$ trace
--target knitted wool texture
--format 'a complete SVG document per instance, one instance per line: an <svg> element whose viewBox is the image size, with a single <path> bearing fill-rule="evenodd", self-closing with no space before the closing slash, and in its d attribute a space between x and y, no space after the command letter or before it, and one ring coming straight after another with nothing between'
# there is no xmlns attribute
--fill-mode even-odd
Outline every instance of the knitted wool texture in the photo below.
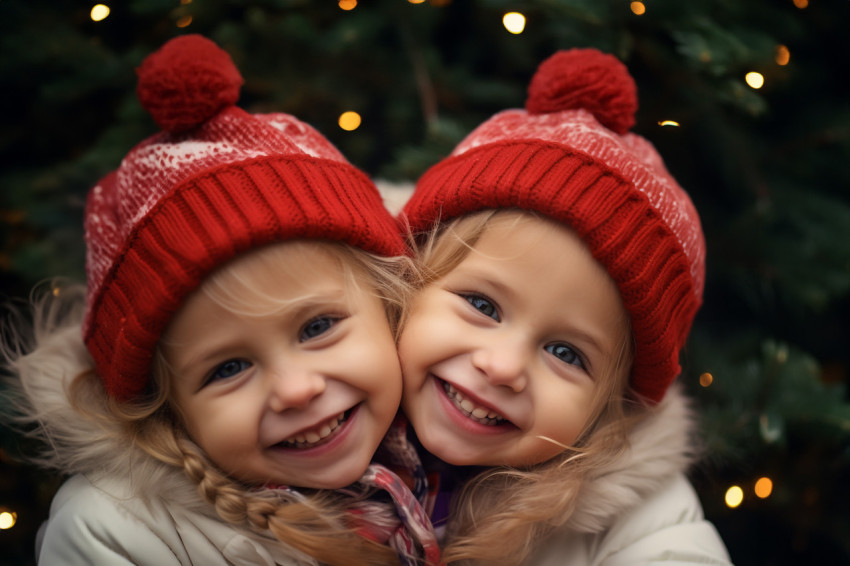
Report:
<svg viewBox="0 0 850 566"><path fill-rule="evenodd" d="M340 241L386 257L403 253L404 244L372 181L351 165L317 130L287 114L252 115L234 106L243 80L228 54L200 35L189 35L172 39L139 66L137 95L163 131L143 141L126 155L119 168L102 179L89 193L85 214L88 291L83 337L109 395L120 400L131 399L145 390L154 349L170 318L205 276L238 254L266 244L295 238Z"/></svg>
<svg viewBox="0 0 850 566"><path fill-rule="evenodd" d="M506 110L485 121L455 148L451 155L425 172L401 214L414 232L427 231L437 222L481 210L511 208L535 211L567 225L577 232L616 283L631 320L635 347L630 383L636 393L651 402L659 402L680 372L679 355L702 299L705 271L705 245L698 215L687 194L667 171L659 155L647 140L630 132L638 104L635 84L624 65L612 56L590 49L560 51L541 64L530 84L526 110Z"/></svg>

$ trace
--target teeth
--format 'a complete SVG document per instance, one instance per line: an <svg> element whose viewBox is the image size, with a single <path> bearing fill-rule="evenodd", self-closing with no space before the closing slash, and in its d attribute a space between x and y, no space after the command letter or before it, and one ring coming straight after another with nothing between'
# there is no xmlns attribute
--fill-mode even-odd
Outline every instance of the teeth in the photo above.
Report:
<svg viewBox="0 0 850 566"><path fill-rule="evenodd" d="M503 423L507 420L497 413L490 411L483 407L478 406L469 399L465 397L456 389L450 384L444 381L444 388L450 400L465 414L472 419L482 424L491 425L495 426Z"/></svg>
<svg viewBox="0 0 850 566"><path fill-rule="evenodd" d="M298 434L283 441L280 444L286 447L307 448L323 440L328 437L338 428L340 424L346 420L346 414L343 412L312 430Z"/></svg>

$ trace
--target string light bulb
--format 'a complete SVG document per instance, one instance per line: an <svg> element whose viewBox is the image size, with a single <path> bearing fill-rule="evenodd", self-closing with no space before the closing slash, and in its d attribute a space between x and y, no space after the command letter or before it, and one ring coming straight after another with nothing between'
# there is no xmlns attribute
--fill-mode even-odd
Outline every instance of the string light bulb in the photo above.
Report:
<svg viewBox="0 0 850 566"><path fill-rule="evenodd" d="M744 495L743 489L736 485L730 487L726 492L725 497L725 501L726 505L730 508L735 508L739 506L743 501Z"/></svg>
<svg viewBox="0 0 850 566"><path fill-rule="evenodd" d="M783 66L787 65L790 61L790 51L787 46L783 45L778 45L776 48L775 60L778 65Z"/></svg>
<svg viewBox="0 0 850 566"><path fill-rule="evenodd" d="M340 128L346 131L351 131L356 130L360 126L362 121L361 116L357 112L351 111L346 111L339 116L338 123Z"/></svg>
<svg viewBox="0 0 850 566"><path fill-rule="evenodd" d="M524 15L518 12L509 12L503 15L502 22L507 31L513 34L521 34L524 30L526 23L526 19Z"/></svg>
<svg viewBox="0 0 850 566"><path fill-rule="evenodd" d="M699 383L702 387L706 388L712 385L714 379L712 374L708 372L705 372L700 375L699 379Z"/></svg>
<svg viewBox="0 0 850 566"><path fill-rule="evenodd" d="M17 513L13 511L2 509L0 512L0 530L7 530L12 528L16 524L17 518Z"/></svg>
<svg viewBox="0 0 850 566"><path fill-rule="evenodd" d="M754 89L759 89L763 87L764 83L764 76L760 73L754 71L750 71L745 76L745 80L748 85L749 86Z"/></svg>
<svg viewBox="0 0 850 566"><path fill-rule="evenodd" d="M354 9L357 5L357 0L339 0L338 4L339 8L345 11L349 11Z"/></svg>
<svg viewBox="0 0 850 566"><path fill-rule="evenodd" d="M103 20L109 16L110 12L110 8L103 4L97 4L92 7L90 13L90 17L93 21L98 22Z"/></svg>
<svg viewBox="0 0 850 566"><path fill-rule="evenodd" d="M754 488L755 495L760 498L764 499L770 496L772 492L773 488L773 483L771 479L767 477L760 477L756 482Z"/></svg>
<svg viewBox="0 0 850 566"><path fill-rule="evenodd" d="M630 8L632 12L636 15L641 15L645 14L646 10L645 4L641 1L634 1L630 3Z"/></svg>

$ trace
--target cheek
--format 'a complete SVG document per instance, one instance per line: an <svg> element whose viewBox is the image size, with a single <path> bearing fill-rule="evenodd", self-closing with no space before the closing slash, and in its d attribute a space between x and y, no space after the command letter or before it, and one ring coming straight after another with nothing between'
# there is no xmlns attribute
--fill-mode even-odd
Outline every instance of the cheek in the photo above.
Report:
<svg viewBox="0 0 850 566"><path fill-rule="evenodd" d="M402 366L406 370L421 370L425 366L435 363L449 351L448 344L457 343L455 337L457 333L456 325L451 317L442 309L435 308L427 312L420 310L415 311L408 320L400 336L398 344L398 351Z"/></svg>
<svg viewBox="0 0 850 566"><path fill-rule="evenodd" d="M385 337L376 338L377 341L361 342L356 349L360 352L357 363L352 363L352 357L343 357L338 374L348 385L363 392L372 412L378 420L393 419L398 410L402 394L402 373L395 342L388 333Z"/></svg>
<svg viewBox="0 0 850 566"><path fill-rule="evenodd" d="M238 406L244 406L234 399L232 403L222 404L222 406L206 405L199 407L193 407L191 414L187 418L187 431L190 437L197 444L214 460L230 454L238 447L255 446L258 429L258 423L252 422L250 414L247 410L233 410Z"/></svg>
<svg viewBox="0 0 850 566"><path fill-rule="evenodd" d="M550 394L538 407L538 432L562 445L569 446L573 445L589 422L592 412L593 390L585 391L570 391L564 395ZM560 448L556 453L564 449Z"/></svg>
<svg viewBox="0 0 850 566"><path fill-rule="evenodd" d="M441 425L444 415L441 411L431 383L420 379L415 381L405 378L401 407L404 413L409 420L412 428L416 431L426 448L430 451L443 446L440 439L443 429Z"/></svg>
<svg viewBox="0 0 850 566"><path fill-rule="evenodd" d="M381 337L379 343L372 343L369 348L371 351L371 362L364 366L365 371L369 374L378 374L381 376L376 381L376 388L388 388L392 390L401 389L402 375L401 365L397 345L392 335L387 332L386 336Z"/></svg>
<svg viewBox="0 0 850 566"><path fill-rule="evenodd" d="M406 325L399 337L397 348L398 356L403 372L405 376L412 371L415 366L419 363L423 348L419 347L421 340L419 323L419 319L411 319Z"/></svg>
<svg viewBox="0 0 850 566"><path fill-rule="evenodd" d="M378 379L372 379L372 396L380 399L381 404L387 407L387 412L394 414L396 413L401 401L403 386L402 371L398 361L397 353L394 347L382 358L383 362L382 365L383 371L371 375L379 375Z"/></svg>

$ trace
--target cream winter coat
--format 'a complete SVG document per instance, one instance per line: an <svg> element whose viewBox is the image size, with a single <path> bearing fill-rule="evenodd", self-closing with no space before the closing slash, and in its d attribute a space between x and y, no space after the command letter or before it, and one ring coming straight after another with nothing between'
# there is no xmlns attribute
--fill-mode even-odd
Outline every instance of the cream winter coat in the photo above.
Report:
<svg viewBox="0 0 850 566"><path fill-rule="evenodd" d="M42 434L53 449L44 458L45 464L71 476L54 497L47 522L42 526L36 545L37 562L41 566L140 565L158 566L181 565L274 565L291 566L318 565L315 560L275 540L229 524L218 518L212 506L204 501L183 471L158 461L83 417L70 407L65 389L74 376L93 367L82 340L79 325L71 326L41 339L35 352L14 363L30 406L27 413L42 424Z"/></svg>
<svg viewBox="0 0 850 566"><path fill-rule="evenodd" d="M691 463L693 418L685 398L678 387L673 386L656 411L630 434L630 449L616 461L595 473L580 495L576 512L565 528L551 536L531 563L535 566L621 566L687 564L731 565L725 546L713 525L705 520L699 499L683 473Z"/></svg>

